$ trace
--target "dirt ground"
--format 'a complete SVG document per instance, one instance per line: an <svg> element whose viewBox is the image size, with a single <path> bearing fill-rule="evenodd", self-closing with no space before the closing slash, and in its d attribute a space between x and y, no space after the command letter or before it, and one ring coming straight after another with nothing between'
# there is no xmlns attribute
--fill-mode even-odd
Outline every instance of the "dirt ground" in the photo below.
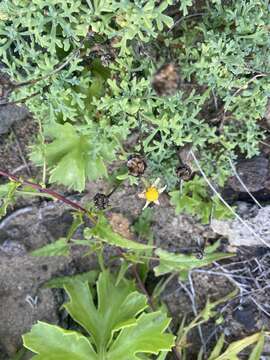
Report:
<svg viewBox="0 0 270 360"><path fill-rule="evenodd" d="M29 252L66 235L72 220L71 210L59 202L32 200L23 200L18 203L0 223L0 360L10 359L21 347L21 335L29 330L37 320L42 320L62 324L63 315L58 308L65 299L63 292L41 287L47 281L57 276L79 273L96 267L96 260L92 257L81 257L82 248L78 248L69 258L34 258ZM201 272L193 271L188 284L180 284L175 277L168 284L162 295L162 299L167 306L173 320L173 327L176 328L185 314L190 319L203 307L209 297L213 300L219 299L238 287L242 292L235 299L218 309L225 321L219 324L210 323L203 327L201 335L206 346L211 346L223 331L226 335L227 342L255 332L263 327L270 328L268 310L269 305L265 300L267 295L266 291L256 291L256 281L264 281L263 285L267 287L268 275L264 272L270 261L270 256L264 248L248 249L242 247L236 257L221 264L217 263ZM226 240L212 231L210 227L201 225L196 219L184 214L176 216L169 202L169 197L165 193L161 199L161 206L152 208L154 213L152 226L156 246L176 252L184 248L194 248L199 237L207 242L213 242L221 238L224 251L229 247ZM37 131L37 126L30 117L16 124L9 132L0 136L0 168L28 178L37 174L27 157L27 149ZM130 232L144 204L137 196L138 189L127 186L112 194L108 215L119 223L115 225ZM80 198L83 203L91 200L96 193L106 188L103 182L88 184L86 192ZM194 331L190 337L193 345L189 355L189 360L196 359L195 355L199 350L201 342L198 332ZM233 270L235 276L226 275ZM151 289L151 277L147 282ZM258 262L263 268L258 270ZM248 357L243 353L243 360Z"/></svg>

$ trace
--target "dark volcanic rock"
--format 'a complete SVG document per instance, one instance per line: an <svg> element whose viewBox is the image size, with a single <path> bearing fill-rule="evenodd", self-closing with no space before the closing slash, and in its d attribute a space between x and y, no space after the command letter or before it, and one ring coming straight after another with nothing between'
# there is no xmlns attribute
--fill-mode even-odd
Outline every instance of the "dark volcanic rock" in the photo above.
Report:
<svg viewBox="0 0 270 360"><path fill-rule="evenodd" d="M70 209L58 202L45 202L40 206L29 206L14 212L0 222L0 360L7 360L21 347L21 335L31 329L32 325L41 320L53 323L58 323L58 309L61 304L55 300L54 292L49 289L41 288L44 283L54 277L74 274L74 272L83 272L95 267L89 257L82 258L81 249L74 250L70 257L33 257L27 252L52 242L66 235L72 221Z"/></svg>
<svg viewBox="0 0 270 360"><path fill-rule="evenodd" d="M6 106L0 106L0 135L8 132L10 128L15 122L20 121L26 118L29 114L28 110L25 107L21 106L12 105L8 105Z"/></svg>
<svg viewBox="0 0 270 360"><path fill-rule="evenodd" d="M259 156L251 159L245 160L239 162L236 167L237 173L250 192L254 193L259 191L265 189L267 181L270 177L269 170L269 160L263 156ZM240 183L236 176L234 176L229 179L228 185L235 191L238 192L246 192L245 188Z"/></svg>

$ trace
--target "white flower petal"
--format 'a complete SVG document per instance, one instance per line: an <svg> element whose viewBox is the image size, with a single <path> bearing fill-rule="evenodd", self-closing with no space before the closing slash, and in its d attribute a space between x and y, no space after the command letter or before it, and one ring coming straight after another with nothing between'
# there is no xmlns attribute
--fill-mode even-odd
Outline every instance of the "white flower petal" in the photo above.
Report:
<svg viewBox="0 0 270 360"><path fill-rule="evenodd" d="M155 200L154 203L154 204L159 205L160 205L160 204L159 200Z"/></svg>
<svg viewBox="0 0 270 360"><path fill-rule="evenodd" d="M142 210L143 210L149 206L150 202L148 201L146 201L146 202Z"/></svg>
<svg viewBox="0 0 270 360"><path fill-rule="evenodd" d="M167 187L167 185L164 186L164 187L158 190L159 194L163 193Z"/></svg>
<svg viewBox="0 0 270 360"><path fill-rule="evenodd" d="M152 185L152 187L156 187L160 181L160 177L159 179L158 177Z"/></svg>

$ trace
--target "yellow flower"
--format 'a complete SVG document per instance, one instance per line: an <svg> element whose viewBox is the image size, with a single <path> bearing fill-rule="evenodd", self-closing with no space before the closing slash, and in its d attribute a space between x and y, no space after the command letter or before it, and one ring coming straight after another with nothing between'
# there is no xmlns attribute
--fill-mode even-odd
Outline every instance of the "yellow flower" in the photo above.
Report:
<svg viewBox="0 0 270 360"><path fill-rule="evenodd" d="M143 209L145 209L150 203L154 203L158 205L159 205L159 197L162 192L166 189L166 186L160 189L157 186L160 180L159 177L153 184L147 187L146 188L142 193L138 194L139 197L145 199L146 201L146 202Z"/></svg>

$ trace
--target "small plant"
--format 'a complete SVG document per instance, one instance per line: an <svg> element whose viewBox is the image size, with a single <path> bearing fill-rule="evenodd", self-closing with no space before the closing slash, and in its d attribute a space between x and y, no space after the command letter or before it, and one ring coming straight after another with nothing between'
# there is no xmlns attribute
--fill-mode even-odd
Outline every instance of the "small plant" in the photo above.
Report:
<svg viewBox="0 0 270 360"><path fill-rule="evenodd" d="M201 177L195 176L195 178L187 182L183 183L180 190L175 190L170 193L172 205L175 207L176 214L179 214L183 212L196 216L200 219L203 224L209 223L211 217L217 219L228 219L233 217L232 213L221 202L216 196L210 196L209 191L205 182Z"/></svg>
<svg viewBox="0 0 270 360"><path fill-rule="evenodd" d="M117 284L115 278L107 271L103 271L99 276L96 284L97 298L97 307L95 303L95 299L93 289L90 290L89 285L86 281L73 280L65 284L64 287L69 296L70 301L63 306L70 315L82 328L82 332L66 330L57 326L40 322L33 326L31 332L23 336L24 346L37 354L34 358L41 359L86 359L90 360L141 359L142 354L158 354L162 351L169 351L174 343L174 336L165 332L168 327L170 321L162 311L147 312L147 300L145 296L136 291L133 282L123 279Z"/></svg>
<svg viewBox="0 0 270 360"><path fill-rule="evenodd" d="M158 360L164 359L174 345L181 359L186 357L186 351L189 346L187 339L189 332L209 320L218 317L218 312L214 310L218 305L234 297L235 292L215 302L207 301L205 308L187 325L183 321L178 331L177 338L167 332L170 321L163 310L149 312L146 296L137 291L132 281L124 279L122 276L117 278L105 270L99 274L96 284L96 293L93 286L97 272L92 272L72 277L66 277L53 280L46 286L53 287L64 287L69 297L69 302L63 305L65 309L76 323L80 325L81 330L66 330L58 326L40 322L34 325L31 331L23 336L24 347L36 354L34 358L59 360L63 358L68 359L107 360L124 359L148 359L153 358L148 354L154 354ZM221 336L207 360L225 360L238 359L237 355L248 346L257 343L250 355L249 360L259 360L263 349L265 333L261 332L250 336L238 341L231 343L223 353L224 341L224 335Z"/></svg>

